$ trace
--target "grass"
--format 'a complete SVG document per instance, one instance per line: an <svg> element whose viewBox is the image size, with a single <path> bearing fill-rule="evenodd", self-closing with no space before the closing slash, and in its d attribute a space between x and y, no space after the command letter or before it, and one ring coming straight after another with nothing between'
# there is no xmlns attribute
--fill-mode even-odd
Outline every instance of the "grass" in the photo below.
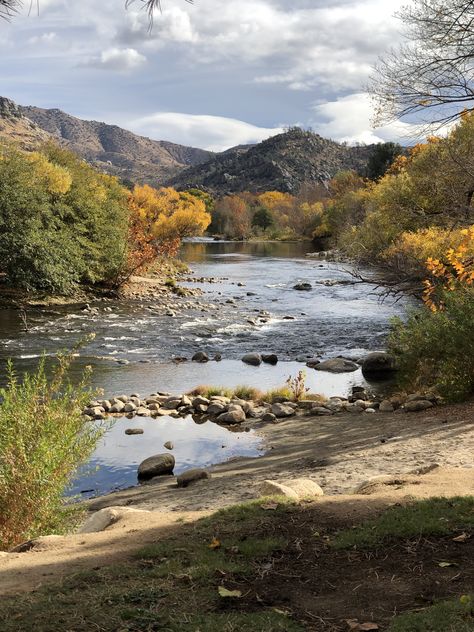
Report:
<svg viewBox="0 0 474 632"><path fill-rule="evenodd" d="M86 571L67 577L60 585L43 587L34 593L4 600L0 604L0 617L3 632L52 632L58 630L85 632L95 629L105 632L152 632L157 631L170 632L195 631L208 632L302 632L303 628L280 611L263 605L251 607L251 611L241 612L239 598L220 597L218 589L222 586L230 590L240 590L244 596L248 581L278 552L289 545L279 534L278 523L296 508L284 499L274 511L265 510L265 499L220 511L193 524L181 526L175 535L141 548L127 563Z"/></svg>
<svg viewBox="0 0 474 632"><path fill-rule="evenodd" d="M196 396L200 395L209 398L213 396L222 396L230 398L228 399L236 398L248 401L273 403L283 398L287 401L295 401L294 393L290 388L286 386L266 391L262 391L258 388L247 385L240 385L234 388L206 385L199 385L186 394L190 396ZM321 395L308 393L304 397L305 400L309 400L323 404L328 399Z"/></svg>
<svg viewBox="0 0 474 632"><path fill-rule="evenodd" d="M254 387L246 385L240 385L235 388L233 392L233 396L239 399L250 401L261 401L263 397L263 392L260 390Z"/></svg>
<svg viewBox="0 0 474 632"><path fill-rule="evenodd" d="M395 618L389 627L388 632L474 632L474 614L472 597L468 596L464 596L457 600L446 601L440 602L420 612L406 613Z"/></svg>
<svg viewBox="0 0 474 632"><path fill-rule="evenodd" d="M409 505L390 508L375 519L362 524L353 529L341 531L332 539L331 546L336 549L361 548L374 548L381 546L389 540L397 538L407 538L429 536L442 536L451 534L456 531L474 526L474 497L459 497L450 499L436 498L419 501Z"/></svg>

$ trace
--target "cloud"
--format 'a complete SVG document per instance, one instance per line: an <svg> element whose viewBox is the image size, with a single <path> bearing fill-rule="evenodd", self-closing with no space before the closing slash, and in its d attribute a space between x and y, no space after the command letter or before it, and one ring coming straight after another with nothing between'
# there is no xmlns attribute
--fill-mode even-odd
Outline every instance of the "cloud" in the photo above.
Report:
<svg viewBox="0 0 474 632"><path fill-rule="evenodd" d="M92 58L85 63L85 65L96 68L121 72L125 72L133 70L139 67L146 62L147 58L136 50L132 48L128 48L122 49L115 47L104 50L101 52L100 56Z"/></svg>
<svg viewBox="0 0 474 632"><path fill-rule="evenodd" d="M417 126L413 124L396 122L379 128L374 128L371 121L373 111L370 99L366 93L355 93L340 98L336 100L318 104L313 107L315 114L312 124L313 129L323 136L343 142L354 143L364 143L369 144L396 140L404 144L411 144L416 137L419 131Z"/></svg>
<svg viewBox="0 0 474 632"><path fill-rule="evenodd" d="M171 112L160 112L126 123L127 127L137 133L157 139L168 140L190 146L202 147L212 151L221 151L240 144L247 144L259 142L283 131L281 127L271 128L259 127L236 119L207 115L200 115Z"/></svg>

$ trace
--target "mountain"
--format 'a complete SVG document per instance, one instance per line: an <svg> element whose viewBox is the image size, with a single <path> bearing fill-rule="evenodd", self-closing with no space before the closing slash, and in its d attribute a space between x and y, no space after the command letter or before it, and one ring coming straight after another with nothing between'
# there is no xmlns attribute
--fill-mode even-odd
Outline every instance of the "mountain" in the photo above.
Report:
<svg viewBox="0 0 474 632"><path fill-rule="evenodd" d="M148 183L155 186L162 185L164 181L190 166L195 166L210 159L214 153L205 150L184 146L165 141L156 141L133 133L117 126L95 121L87 121L72 116L58 109L45 109L29 106L18 108L22 114L92 164L111 174L132 182Z"/></svg>
<svg viewBox="0 0 474 632"><path fill-rule="evenodd" d="M315 133L295 128L254 145L239 145L218 154L165 141L155 141L113 125L76 118L58 109L46 109L30 106L19 106L9 99L0 97L0 136L16 141L26 150L52 139L70 149L96 167L129 182L147 183L156 186L173 186L179 189L200 188L217 195L246 191L258 192L273 190L294 193L305 183L325 183L341 170L353 169L363 175L374 146L350 147L322 137Z"/></svg>
<svg viewBox="0 0 474 632"><path fill-rule="evenodd" d="M286 132L272 137L256 145L240 146L216 155L207 162L187 169L166 183L179 189L197 187L213 193L225 194L246 191L259 192L271 190L278 190L291 193L296 193L303 183L325 183L341 170L353 169L363 175L366 169L368 158L373 150L373 146L350 147L322 137L317 134L297 128L293 128Z"/></svg>
<svg viewBox="0 0 474 632"><path fill-rule="evenodd" d="M0 97L0 137L10 140L18 144L22 148L26 150L31 150L43 143L51 139L50 135L30 120L23 115L19 107L12 101L6 98Z"/></svg>

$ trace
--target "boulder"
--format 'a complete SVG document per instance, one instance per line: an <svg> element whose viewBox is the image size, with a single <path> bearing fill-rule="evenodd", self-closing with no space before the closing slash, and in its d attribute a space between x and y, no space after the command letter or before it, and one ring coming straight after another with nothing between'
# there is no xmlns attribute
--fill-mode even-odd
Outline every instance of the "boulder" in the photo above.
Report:
<svg viewBox="0 0 474 632"><path fill-rule="evenodd" d="M359 365L352 361L348 360L344 358L333 358L321 362L314 367L316 371L324 371L334 373L340 373L353 372L359 370Z"/></svg>
<svg viewBox="0 0 474 632"><path fill-rule="evenodd" d="M414 400L406 403L405 402L404 409L407 412L420 412L428 409L433 407L433 403L427 400Z"/></svg>
<svg viewBox="0 0 474 632"><path fill-rule="evenodd" d="M213 416L219 415L227 411L227 407L225 404L218 402L213 402L208 406L207 410L207 414Z"/></svg>
<svg viewBox="0 0 474 632"><path fill-rule="evenodd" d="M140 428L130 428L125 430L125 434L128 435L140 435L144 434L144 430Z"/></svg>
<svg viewBox="0 0 474 632"><path fill-rule="evenodd" d="M217 418L218 422L226 424L236 424L244 422L246 419L246 415L242 408L236 406L236 409L219 415Z"/></svg>
<svg viewBox="0 0 474 632"><path fill-rule="evenodd" d="M200 363L205 363L209 361L209 357L208 356L205 352L200 351L196 353L192 356L192 361Z"/></svg>
<svg viewBox="0 0 474 632"><path fill-rule="evenodd" d="M275 365L278 363L278 356L275 354L263 354L262 356L262 360L263 362L268 364Z"/></svg>
<svg viewBox="0 0 474 632"><path fill-rule="evenodd" d="M118 521L121 516L121 508L117 508L107 507L96 512L91 515L80 528L78 532L81 533L93 533L100 532Z"/></svg>
<svg viewBox="0 0 474 632"><path fill-rule="evenodd" d="M118 401L110 408L110 413L116 413L116 414L124 412L125 406L124 402Z"/></svg>
<svg viewBox="0 0 474 632"><path fill-rule="evenodd" d="M167 450L173 450L174 448L174 444L170 441L169 441L165 443L164 446Z"/></svg>
<svg viewBox="0 0 474 632"><path fill-rule="evenodd" d="M381 380L388 379L393 376L396 371L396 362L394 356L384 352L374 352L365 357L362 363L362 373L367 379L376 380Z"/></svg>
<svg viewBox="0 0 474 632"><path fill-rule="evenodd" d="M254 366L259 366L262 362L262 358L260 354L254 353L250 353L245 355L240 359L245 363Z"/></svg>
<svg viewBox="0 0 474 632"><path fill-rule="evenodd" d="M311 498L320 497L325 494L319 485L310 479L296 479L291 481L286 481L283 483L279 483L275 481L267 480L260 486L260 493L264 496L275 496L273 495L283 496L295 500L300 500L306 498Z"/></svg>
<svg viewBox="0 0 474 632"><path fill-rule="evenodd" d="M273 413L269 412L267 412L261 417L262 421L267 422L272 422L276 421L277 418L276 417Z"/></svg>
<svg viewBox="0 0 474 632"><path fill-rule="evenodd" d="M128 402L125 406L123 411L127 413L136 411L137 407L136 403Z"/></svg>
<svg viewBox="0 0 474 632"><path fill-rule="evenodd" d="M202 468L195 468L186 471L180 474L177 478L177 485L179 488L183 488L187 487L193 483L197 481L211 478L211 474L206 470Z"/></svg>
<svg viewBox="0 0 474 632"><path fill-rule="evenodd" d="M309 415L322 416L330 416L334 414L335 413L331 410L322 406L313 406L308 413Z"/></svg>
<svg viewBox="0 0 474 632"><path fill-rule="evenodd" d="M312 286L310 283L306 282L301 282L303 283L299 283L293 286L293 289L300 291L308 291L312 290Z"/></svg>
<svg viewBox="0 0 474 632"><path fill-rule="evenodd" d="M210 400L202 396L196 396L192 401L192 406L195 407L199 405L202 405L209 406L210 402Z"/></svg>
<svg viewBox="0 0 474 632"><path fill-rule="evenodd" d="M379 411L385 413L387 413L394 412L395 408L393 404L390 400L384 400L380 403L379 407Z"/></svg>
<svg viewBox="0 0 474 632"><path fill-rule="evenodd" d="M288 404L280 403L274 403L271 408L271 412L277 418L284 418L293 416L295 413L295 409Z"/></svg>
<svg viewBox="0 0 474 632"><path fill-rule="evenodd" d="M152 456L144 460L138 467L138 480L149 480L156 476L167 475L171 475L175 466L175 457L168 453L166 454L161 454Z"/></svg>

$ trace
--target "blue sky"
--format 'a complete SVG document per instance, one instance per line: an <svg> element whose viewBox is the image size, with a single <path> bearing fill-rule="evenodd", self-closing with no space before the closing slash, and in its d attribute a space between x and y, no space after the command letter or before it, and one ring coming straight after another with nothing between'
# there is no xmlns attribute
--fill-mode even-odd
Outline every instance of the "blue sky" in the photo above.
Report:
<svg viewBox="0 0 474 632"><path fill-rule="evenodd" d="M0 95L9 97L21 104L60 108L78 117L114 123L147 136L220 151L236 144L260 141L290 125L301 125L336 140L367 142L406 139L411 128L408 124L371 129L371 105L363 90L372 66L380 55L400 41L400 25L393 15L403 0L196 0L193 6L182 0L162 0L163 11L156 13L152 32L138 0L126 11L122 0L40 0L40 13L23 11L11 24L0 23Z"/></svg>

